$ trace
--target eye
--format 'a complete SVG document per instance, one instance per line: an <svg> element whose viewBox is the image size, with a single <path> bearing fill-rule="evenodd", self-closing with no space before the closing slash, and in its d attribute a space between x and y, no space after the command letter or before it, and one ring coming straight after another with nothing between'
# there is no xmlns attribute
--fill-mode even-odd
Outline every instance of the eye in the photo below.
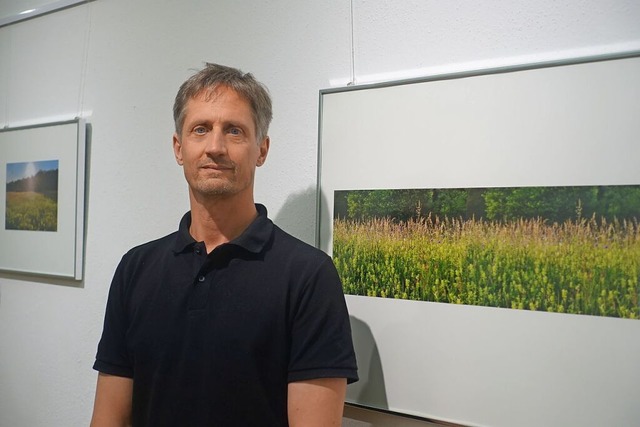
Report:
<svg viewBox="0 0 640 427"><path fill-rule="evenodd" d="M193 133L197 135L203 135L207 132L207 128L206 128L203 126L197 126L193 129Z"/></svg>
<svg viewBox="0 0 640 427"><path fill-rule="evenodd" d="M240 129L236 127L230 127L228 131L229 133L235 136L240 135L242 133L241 129Z"/></svg>

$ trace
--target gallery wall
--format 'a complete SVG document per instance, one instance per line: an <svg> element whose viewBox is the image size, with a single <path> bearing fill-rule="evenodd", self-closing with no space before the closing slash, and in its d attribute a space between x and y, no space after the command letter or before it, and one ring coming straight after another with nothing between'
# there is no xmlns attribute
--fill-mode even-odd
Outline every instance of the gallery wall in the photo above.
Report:
<svg viewBox="0 0 640 427"><path fill-rule="evenodd" d="M96 0L89 3L0 28L0 128L84 116L91 125L87 162L86 234L84 280L79 282L0 272L0 426L86 426L90 417L96 375L91 368L101 329L106 295L113 271L122 254L132 246L173 231L188 205L185 182L171 154L171 107L178 85L204 61L219 62L251 71L270 88L274 101L275 116L271 131L272 147L267 163L257 172L256 199L266 204L274 221L297 236L313 244L315 234L318 122L318 93L320 89L472 69L640 49L640 4L632 0L543 1L475 2L329 0L322 2L271 1L215 2L206 1ZM356 410L344 424L356 426L415 425L384 415L361 417Z"/></svg>

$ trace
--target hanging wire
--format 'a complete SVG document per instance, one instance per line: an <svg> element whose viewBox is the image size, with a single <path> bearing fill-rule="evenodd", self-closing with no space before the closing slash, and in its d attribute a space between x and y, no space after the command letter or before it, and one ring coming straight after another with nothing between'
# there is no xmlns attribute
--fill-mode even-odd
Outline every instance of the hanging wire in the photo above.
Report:
<svg viewBox="0 0 640 427"><path fill-rule="evenodd" d="M9 108L10 96L9 92L10 82L11 75L10 77L11 67L6 65L6 73L5 78L0 81L0 93L4 92L4 127L5 129L9 127ZM12 44L12 31L10 27L6 31L8 37L8 41L7 45L11 52ZM6 61L5 64L8 64Z"/></svg>
<svg viewBox="0 0 640 427"><path fill-rule="evenodd" d="M350 39L351 45L351 72L350 81L347 86L355 85L355 57L354 26L354 8L353 1L355 0L350 0L350 17L351 41Z"/></svg>
<svg viewBox="0 0 640 427"><path fill-rule="evenodd" d="M84 104L84 96L87 77L88 58L89 54L91 32L92 26L92 3L90 2L85 5L87 12L86 27L81 68L80 85L78 97L78 108L77 117L80 118L83 116Z"/></svg>

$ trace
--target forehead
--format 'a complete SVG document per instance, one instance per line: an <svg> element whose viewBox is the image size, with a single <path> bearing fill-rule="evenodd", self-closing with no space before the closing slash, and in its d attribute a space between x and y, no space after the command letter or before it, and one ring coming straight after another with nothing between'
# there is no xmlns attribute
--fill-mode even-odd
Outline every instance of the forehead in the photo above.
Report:
<svg viewBox="0 0 640 427"><path fill-rule="evenodd" d="M202 110L220 114L225 113L229 114L248 115L253 119L253 111L250 102L244 96L233 89L226 86L221 85L213 88L206 89L199 92L188 100L186 106L186 116L189 116L189 113L196 110Z"/></svg>

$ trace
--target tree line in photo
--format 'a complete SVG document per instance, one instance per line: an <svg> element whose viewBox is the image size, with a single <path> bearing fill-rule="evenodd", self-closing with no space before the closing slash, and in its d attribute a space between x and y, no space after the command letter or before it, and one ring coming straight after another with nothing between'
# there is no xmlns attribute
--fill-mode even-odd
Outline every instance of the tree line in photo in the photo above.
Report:
<svg viewBox="0 0 640 427"><path fill-rule="evenodd" d="M7 183L6 188L6 192L28 192L30 191L40 193L50 198L55 201L57 201L58 184L58 169L54 169L52 170L40 170L35 175L17 180Z"/></svg>
<svg viewBox="0 0 640 427"><path fill-rule="evenodd" d="M492 221L507 221L521 219L541 218L550 222L560 223L578 217L589 218L595 215L608 221L640 218L640 186L568 186L564 187L517 187L495 188L439 189L359 190L353 191L336 191L334 202L334 218L354 220L364 220L372 218L386 218L399 221L404 221L427 215L440 218L481 219Z"/></svg>
<svg viewBox="0 0 640 427"><path fill-rule="evenodd" d="M333 257L347 294L505 308L640 319L640 186L598 186L594 187L548 187L479 189L340 191L334 194Z"/></svg>

